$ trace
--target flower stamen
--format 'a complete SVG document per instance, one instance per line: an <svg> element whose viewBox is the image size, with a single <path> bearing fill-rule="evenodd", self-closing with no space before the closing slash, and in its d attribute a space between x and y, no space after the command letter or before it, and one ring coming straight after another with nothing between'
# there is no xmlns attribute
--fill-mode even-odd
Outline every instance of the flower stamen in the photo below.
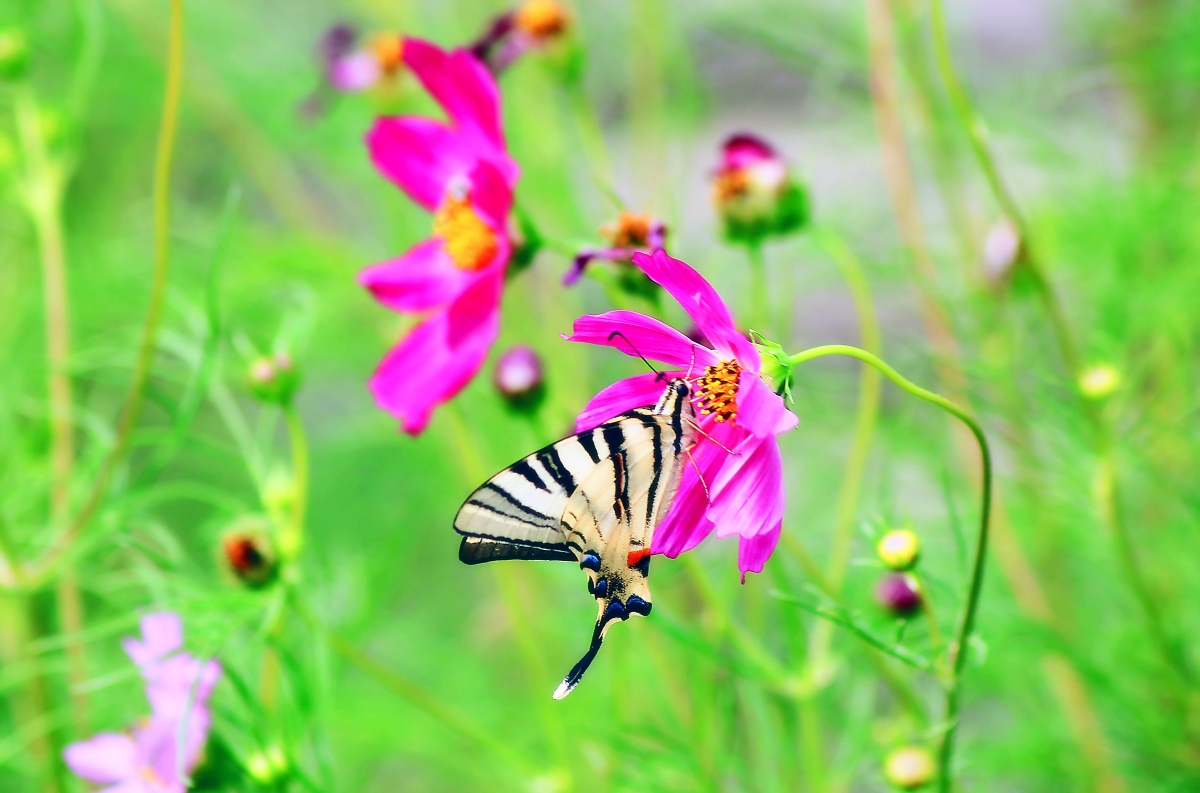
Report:
<svg viewBox="0 0 1200 793"><path fill-rule="evenodd" d="M433 224L433 234L443 240L447 252L459 270L478 271L488 266L494 261L499 250L499 242L495 231L485 223L475 210L469 198L449 191L435 212Z"/></svg>
<svg viewBox="0 0 1200 793"><path fill-rule="evenodd" d="M714 416L714 420L719 423L736 420L737 406L736 397L739 385L741 366L736 360L726 360L715 366L707 366L703 374L697 381L696 398L700 413Z"/></svg>
<svg viewBox="0 0 1200 793"><path fill-rule="evenodd" d="M401 36L393 34L378 34L369 41L369 49L384 74L392 74L399 70L403 64L404 41Z"/></svg>
<svg viewBox="0 0 1200 793"><path fill-rule="evenodd" d="M514 24L517 28L535 40L545 40L561 34L567 29L570 20L564 7L554 0L528 0L515 13Z"/></svg>

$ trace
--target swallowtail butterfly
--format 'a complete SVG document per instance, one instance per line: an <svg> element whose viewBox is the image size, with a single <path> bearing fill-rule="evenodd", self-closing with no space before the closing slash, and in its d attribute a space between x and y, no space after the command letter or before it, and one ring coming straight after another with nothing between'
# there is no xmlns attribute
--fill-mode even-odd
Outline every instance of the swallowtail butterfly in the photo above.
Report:
<svg viewBox="0 0 1200 793"><path fill-rule="evenodd" d="M649 615L652 605L647 580L654 529L668 512L679 483L684 454L693 446L697 426L688 383L683 379L673 379L653 408L638 408L615 417L593 429L559 441L529 455L488 480L465 501L454 521L454 529L463 536L458 557L467 565L507 559L573 561L588 574L588 591L598 600L598 615L589 648L555 691L554 699L562 699L574 689L598 652L608 626L633 614Z"/></svg>

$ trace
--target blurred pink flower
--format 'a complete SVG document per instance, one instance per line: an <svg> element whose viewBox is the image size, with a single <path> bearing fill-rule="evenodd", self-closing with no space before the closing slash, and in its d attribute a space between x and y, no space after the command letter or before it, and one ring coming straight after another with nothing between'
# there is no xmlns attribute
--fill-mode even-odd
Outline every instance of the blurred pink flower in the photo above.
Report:
<svg viewBox="0 0 1200 793"><path fill-rule="evenodd" d="M729 311L713 287L688 265L659 251L652 254L634 253L631 260L678 301L713 347L701 345L656 319L625 310L577 319L570 340L616 347L623 352L665 362L681 370L639 375L618 382L598 393L577 418L577 431L582 431L633 408L654 404L662 393L664 378L689 377L700 372L693 390L703 432L685 467L673 506L653 537L652 552L674 557L695 547L715 529L718 537L739 536L738 563L744 577L747 572L760 572L779 539L785 502L781 459L776 436L795 427L797 420L760 374L761 360L757 348L737 328Z"/></svg>
<svg viewBox="0 0 1200 793"><path fill-rule="evenodd" d="M221 675L220 665L215 661L202 662L186 653L178 653L183 641L181 620L174 612L147 615L141 620L142 639L128 638L122 642L126 652L141 669L152 714L130 733L101 733L87 740L70 744L64 751L65 761L73 773L85 780L105 787L100 793L184 793L186 778L198 762L209 732L211 717L208 702Z"/></svg>
<svg viewBox="0 0 1200 793"><path fill-rule="evenodd" d="M424 41L405 39L403 61L444 109L451 123L420 117L379 118L366 137L374 165L422 206L434 213L433 235L398 258L367 268L359 278L381 304L395 311L426 316L382 361L369 384L379 406L401 419L403 430L415 436L425 428L435 408L459 392L481 367L498 332L500 302L506 268L513 250L509 222L518 167L508 154L502 132L498 86L485 67L466 50L447 53Z"/></svg>
<svg viewBox="0 0 1200 793"><path fill-rule="evenodd" d="M637 251L651 252L664 249L667 231L664 223L648 214L636 214L623 209L615 221L601 227L600 232L608 243L608 247L583 249L574 258L572 268L563 276L563 285L570 286L577 282L589 264L598 259L630 266L632 254ZM645 279L639 272L638 277Z"/></svg>
<svg viewBox="0 0 1200 793"><path fill-rule="evenodd" d="M799 229L808 221L808 200L804 189L792 176L787 162L767 141L751 133L739 133L728 137L722 146L720 163L712 176L712 195L714 203L722 219L726 237L732 241L758 245L768 237L786 234Z"/></svg>

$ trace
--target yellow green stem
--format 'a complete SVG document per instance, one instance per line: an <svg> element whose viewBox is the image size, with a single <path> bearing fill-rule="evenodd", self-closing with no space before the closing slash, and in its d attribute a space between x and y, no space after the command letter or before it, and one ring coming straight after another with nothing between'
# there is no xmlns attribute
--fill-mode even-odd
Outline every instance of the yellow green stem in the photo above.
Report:
<svg viewBox="0 0 1200 793"><path fill-rule="evenodd" d="M881 359L865 350L845 345L827 345L809 349L790 357L793 366L827 355L843 355L868 363L907 393L930 403L955 416L969 429L979 446L982 468L982 486L981 511L977 542L965 599L962 608L954 641L948 649L948 662L945 706L943 719L945 731L939 753L939 785L942 793L949 793L952 787L952 764L954 741L961 704L961 681L968 655L967 646L973 631L981 593L989 527L992 496L992 465L990 448L982 428L974 418L956 404L907 380Z"/></svg>

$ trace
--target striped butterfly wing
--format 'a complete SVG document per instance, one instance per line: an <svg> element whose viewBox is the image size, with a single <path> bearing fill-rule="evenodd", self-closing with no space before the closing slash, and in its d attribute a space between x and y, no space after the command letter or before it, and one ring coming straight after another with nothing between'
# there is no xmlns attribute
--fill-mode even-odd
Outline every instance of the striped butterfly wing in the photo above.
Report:
<svg viewBox="0 0 1200 793"><path fill-rule="evenodd" d="M596 654L608 625L615 619L649 613L651 602L646 581L653 530L667 511L678 484L682 455L693 443L695 420L687 382L675 379L666 389L657 406L625 413L589 431L556 442L528 456L491 478L468 498L455 517L454 530L463 535L459 557L467 565L506 559L578 561L589 577L589 589L598 601L600 611L589 650L554 693L560 699L573 689Z"/></svg>

